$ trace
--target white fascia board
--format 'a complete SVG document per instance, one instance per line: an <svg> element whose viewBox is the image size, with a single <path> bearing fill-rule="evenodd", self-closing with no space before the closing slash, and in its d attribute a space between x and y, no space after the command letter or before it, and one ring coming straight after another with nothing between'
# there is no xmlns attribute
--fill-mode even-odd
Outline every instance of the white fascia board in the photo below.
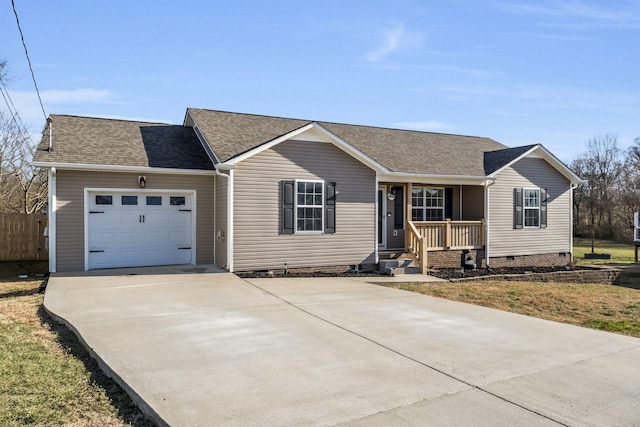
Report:
<svg viewBox="0 0 640 427"><path fill-rule="evenodd" d="M188 175L215 175L216 171L214 170L165 168L145 167L133 166L111 165L85 164L77 163L60 163L38 162L33 162L33 166L44 168L50 168L54 167L60 170L78 170L91 171L114 172L154 173L161 174Z"/></svg>
<svg viewBox="0 0 640 427"><path fill-rule="evenodd" d="M211 147L206 140L206 138L200 129L198 125L194 122L194 132L201 145L214 165L220 163L220 161L216 155Z"/></svg>
<svg viewBox="0 0 640 427"><path fill-rule="evenodd" d="M323 127L315 121L308 124L248 151L222 164L220 168L230 168L235 167L238 163L275 146L285 141L292 139L308 130L315 129L321 132L330 138L331 142L336 146L357 160L379 173L389 172L386 168L375 161Z"/></svg>
<svg viewBox="0 0 640 427"><path fill-rule="evenodd" d="M489 175L491 177L495 177L504 170L510 167L517 162L526 157L537 157L542 158L545 160L573 184L576 185L583 184L585 181L568 168L565 164L543 146L539 144L533 147L529 150Z"/></svg>
<svg viewBox="0 0 640 427"><path fill-rule="evenodd" d="M401 183L416 183L439 184L462 185L486 185L487 182L492 182L496 180L496 178L484 176L472 176L450 175L437 175L408 173L392 172L380 175L380 182Z"/></svg>
<svg viewBox="0 0 640 427"><path fill-rule="evenodd" d="M214 165L220 162L220 161L215 154L212 149L207 142L205 137L194 118L191 115L189 109L187 109L183 122L183 126L188 127L186 123L190 120L193 124L192 128L197 138L201 144L203 148Z"/></svg>

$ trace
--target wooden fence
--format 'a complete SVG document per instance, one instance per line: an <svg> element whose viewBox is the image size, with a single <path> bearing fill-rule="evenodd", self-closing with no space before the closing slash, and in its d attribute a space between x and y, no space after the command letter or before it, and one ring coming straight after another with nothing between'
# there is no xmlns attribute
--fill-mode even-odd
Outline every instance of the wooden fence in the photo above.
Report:
<svg viewBox="0 0 640 427"><path fill-rule="evenodd" d="M0 261L28 261L39 260L46 261L48 257L44 232L47 222L46 216L41 214L0 213Z"/></svg>

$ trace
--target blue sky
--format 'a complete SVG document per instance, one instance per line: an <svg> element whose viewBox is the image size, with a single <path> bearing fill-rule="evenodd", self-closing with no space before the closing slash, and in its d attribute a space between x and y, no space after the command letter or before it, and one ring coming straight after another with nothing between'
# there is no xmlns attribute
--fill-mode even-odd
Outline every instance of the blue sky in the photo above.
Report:
<svg viewBox="0 0 640 427"><path fill-rule="evenodd" d="M469 0L321 1L88 1L14 0L47 114L51 113L137 119L181 124L187 107L203 108L308 119L490 137L509 146L541 143L567 163L584 149L588 138L615 133L623 149L640 136L640 1L473 1ZM0 5L0 56L10 63L9 93L31 132L40 133L44 124L9 0Z"/></svg>

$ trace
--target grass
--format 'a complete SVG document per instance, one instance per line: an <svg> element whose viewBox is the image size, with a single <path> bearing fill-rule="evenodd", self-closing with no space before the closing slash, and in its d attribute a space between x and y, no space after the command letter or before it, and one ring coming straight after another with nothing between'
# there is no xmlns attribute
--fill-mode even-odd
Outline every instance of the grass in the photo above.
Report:
<svg viewBox="0 0 640 427"><path fill-rule="evenodd" d="M51 319L42 308L43 295L39 291L42 280L18 280L16 272L22 268L4 263L0 267L0 426L23 426L27 425L50 426L121 426L125 425L144 426L152 425L118 385L104 374L71 332Z"/></svg>
<svg viewBox="0 0 640 427"><path fill-rule="evenodd" d="M640 337L640 277L622 277L630 286L623 286L596 284L576 284L541 282L506 282L496 281L474 282L456 282L402 283L385 283L386 286L502 310L580 326L633 336Z"/></svg>
<svg viewBox="0 0 640 427"><path fill-rule="evenodd" d="M634 262L634 254L635 248L633 244L625 244L602 240L595 239L594 250L595 253L604 253L611 254L611 260L584 259L584 255L591 252L591 238L574 238L574 257L578 265L593 264L629 264Z"/></svg>

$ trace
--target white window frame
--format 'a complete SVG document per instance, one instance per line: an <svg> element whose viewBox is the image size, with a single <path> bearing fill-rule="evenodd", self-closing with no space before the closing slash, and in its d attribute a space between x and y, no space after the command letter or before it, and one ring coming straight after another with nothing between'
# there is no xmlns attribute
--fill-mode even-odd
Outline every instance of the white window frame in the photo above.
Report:
<svg viewBox="0 0 640 427"><path fill-rule="evenodd" d="M323 234L325 229L325 203L326 205L325 196L325 180L303 179L294 179L294 234ZM298 205L298 182L311 183L321 183L321 206L315 205ZM298 208L321 208L321 230L298 230Z"/></svg>
<svg viewBox="0 0 640 427"><path fill-rule="evenodd" d="M413 186L412 191L416 189L422 189L423 191L422 198L423 202L423 206L416 207L413 203L413 193L409 195L411 198L411 210L412 208L411 217L413 221L413 209L422 209L424 219L417 222L434 221L443 221L445 217L445 207L446 203L445 196L445 187L421 186ZM442 191L442 206L440 207L426 206L426 190L435 190ZM426 219L426 209L440 209L442 212L442 220L430 220Z"/></svg>
<svg viewBox="0 0 640 427"><path fill-rule="evenodd" d="M540 210L542 201L541 200L541 188L523 188L522 193L522 213L523 217L522 220L522 224L523 228L532 229L539 229L541 222L541 214ZM537 199L538 203L536 207L527 206L527 197L526 195L528 191L533 191L537 192ZM526 224L526 211L537 211L537 225L534 226Z"/></svg>

